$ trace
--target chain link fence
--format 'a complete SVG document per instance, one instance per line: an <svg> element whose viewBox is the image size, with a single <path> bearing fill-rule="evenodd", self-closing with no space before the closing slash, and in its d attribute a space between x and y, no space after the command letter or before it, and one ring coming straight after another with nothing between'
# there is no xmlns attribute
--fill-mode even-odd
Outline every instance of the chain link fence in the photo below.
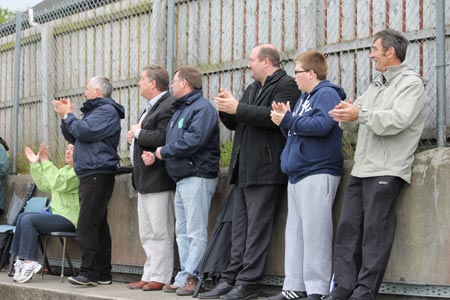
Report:
<svg viewBox="0 0 450 300"><path fill-rule="evenodd" d="M137 85L142 68L151 63L166 65L170 71L181 65L188 64L199 66L203 74L203 88L205 97L211 101L221 87L230 90L238 99L252 79L247 67L250 50L259 43L273 43L280 52L284 69L293 76L294 67L293 58L304 50L316 49L326 54L329 65L329 80L344 87L349 98L355 98L363 92L374 77L375 71L369 57L373 33L388 27L402 31L411 42L406 61L427 80L427 118L420 149L436 147L436 89L436 4L437 0L406 1L402 0L379 1L365 0L352 1L346 0L200 0L166 1L131 0L121 1L70 0L66 1L45 1L34 7L34 21L30 22L27 12L23 14L20 60L20 74L14 74L14 59L16 28L14 19L0 26L0 63L2 75L0 82L0 135L10 143L18 130L17 156L18 172L27 168L21 155L26 144L36 149L41 140L50 144L53 159L63 162L64 140L59 129L59 121L50 102L58 98L72 98L77 113L84 100L83 92L89 78L98 75L106 75L114 85L113 98L126 107L126 118L122 122L122 138L119 148L120 156L126 159L129 155L126 134L131 124L136 123L144 104ZM18 128L13 128L15 81L20 83ZM351 158L356 140L354 136L346 136L344 146L347 157ZM222 127L221 136L223 142L232 140L232 133ZM449 1L445 3L446 26L450 24ZM168 33L171 25L174 30L173 41ZM174 5L174 15L168 13L169 5ZM167 53L173 53L173 60L168 58ZM449 51L445 52L446 59L450 60Z"/></svg>

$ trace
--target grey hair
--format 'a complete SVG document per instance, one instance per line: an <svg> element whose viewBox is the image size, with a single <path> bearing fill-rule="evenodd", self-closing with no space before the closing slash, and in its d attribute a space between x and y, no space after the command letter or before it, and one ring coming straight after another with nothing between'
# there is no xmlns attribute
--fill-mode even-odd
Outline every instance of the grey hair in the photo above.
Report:
<svg viewBox="0 0 450 300"><path fill-rule="evenodd" d="M113 87L108 78L103 76L95 76L89 80L93 87L100 90L102 97L110 97L112 92Z"/></svg>

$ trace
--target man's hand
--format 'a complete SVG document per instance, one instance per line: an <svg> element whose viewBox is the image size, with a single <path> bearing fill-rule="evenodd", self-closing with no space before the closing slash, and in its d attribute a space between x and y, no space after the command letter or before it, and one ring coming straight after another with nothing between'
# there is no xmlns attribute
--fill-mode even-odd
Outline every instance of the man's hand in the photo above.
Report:
<svg viewBox="0 0 450 300"><path fill-rule="evenodd" d="M24 150L25 155L30 163L36 163L39 159L39 153L37 154L35 154L31 148L27 146Z"/></svg>
<svg viewBox="0 0 450 300"><path fill-rule="evenodd" d="M161 148L163 147L158 147L155 152L156 157L161 160L163 159L161 155Z"/></svg>
<svg viewBox="0 0 450 300"><path fill-rule="evenodd" d="M348 102L342 101L337 105L336 105L334 109L328 112L328 113L332 118L334 120L338 122L351 122L357 120L359 115L360 110L357 106L353 105L353 100L349 98Z"/></svg>
<svg viewBox="0 0 450 300"><path fill-rule="evenodd" d="M270 114L271 119L273 123L274 123L278 126L279 126L283 119L285 115L285 113L279 113L273 110L272 110Z"/></svg>
<svg viewBox="0 0 450 300"><path fill-rule="evenodd" d="M141 157L143 161L146 166L150 166L154 164L156 160L155 155L150 151L143 151L143 155L142 153Z"/></svg>
<svg viewBox="0 0 450 300"><path fill-rule="evenodd" d="M135 133L138 129L141 129L142 125L142 123L140 122L136 124L135 124L130 127L130 130L134 135Z"/></svg>
<svg viewBox="0 0 450 300"><path fill-rule="evenodd" d="M41 142L39 149L39 157L41 161L41 162L48 161L49 159L49 149L48 145L47 145L43 142Z"/></svg>
<svg viewBox="0 0 450 300"><path fill-rule="evenodd" d="M238 103L237 99L228 91L221 90L219 93L215 98L214 96L214 101L219 111L235 115L237 111Z"/></svg>
<svg viewBox="0 0 450 300"><path fill-rule="evenodd" d="M129 131L127 133L127 141L130 145L135 137L135 132L142 127L142 123L140 122L131 126Z"/></svg>
<svg viewBox="0 0 450 300"><path fill-rule="evenodd" d="M74 112L73 111L73 105L70 99L66 98L65 99L55 100L52 101L53 106L56 113L57 112L60 116L62 118L63 118L65 114Z"/></svg>
<svg viewBox="0 0 450 300"><path fill-rule="evenodd" d="M270 114L270 115L272 122L279 126L283 119L287 111L290 111L290 105L288 101L287 104L286 104L282 102L278 102L278 103L274 101L272 104L272 110Z"/></svg>
<svg viewBox="0 0 450 300"><path fill-rule="evenodd" d="M289 100L287 103L281 102L274 102L276 101L272 102L272 110L278 113L280 113L284 114L288 111L291 111L290 104Z"/></svg>
<svg viewBox="0 0 450 300"><path fill-rule="evenodd" d="M127 133L127 143L131 145L132 142L134 138L135 138L133 133L132 133L130 129Z"/></svg>

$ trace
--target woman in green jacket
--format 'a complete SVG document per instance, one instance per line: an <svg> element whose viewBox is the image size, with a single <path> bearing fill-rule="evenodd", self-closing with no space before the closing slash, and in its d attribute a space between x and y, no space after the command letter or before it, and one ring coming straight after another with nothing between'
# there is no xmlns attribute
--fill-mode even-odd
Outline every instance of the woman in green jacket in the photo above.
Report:
<svg viewBox="0 0 450 300"><path fill-rule="evenodd" d="M78 191L79 182L73 168L73 145L69 144L65 153L65 160L67 165L60 169L48 160L48 146L42 142L37 155L28 147L25 148L25 154L30 163L30 172L39 190L51 194L51 201L49 207L44 211L40 213L24 213L19 216L10 252L18 256L15 266L14 282L24 283L30 280L33 276L41 270L42 265L37 262L38 248L38 235L48 233L54 231L75 231L80 208L79 204Z"/></svg>

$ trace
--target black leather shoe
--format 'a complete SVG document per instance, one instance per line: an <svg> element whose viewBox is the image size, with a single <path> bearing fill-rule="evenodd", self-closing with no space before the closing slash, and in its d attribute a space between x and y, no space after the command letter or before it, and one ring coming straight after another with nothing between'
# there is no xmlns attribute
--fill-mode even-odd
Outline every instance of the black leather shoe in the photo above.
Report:
<svg viewBox="0 0 450 300"><path fill-rule="evenodd" d="M242 300L257 299L258 295L257 290L254 286L248 286L236 285L230 292L220 297L220 299L225 300Z"/></svg>
<svg viewBox="0 0 450 300"><path fill-rule="evenodd" d="M323 295L317 294L311 294L307 296L304 300L322 300Z"/></svg>
<svg viewBox="0 0 450 300"><path fill-rule="evenodd" d="M283 291L278 294L267 298L269 299L267 300L289 300L305 298L307 296L305 291Z"/></svg>
<svg viewBox="0 0 450 300"><path fill-rule="evenodd" d="M227 282L223 281L217 284L215 288L209 291L201 293L199 293L198 298L201 299L217 299L221 296L226 294L232 290L233 288L234 287Z"/></svg>

